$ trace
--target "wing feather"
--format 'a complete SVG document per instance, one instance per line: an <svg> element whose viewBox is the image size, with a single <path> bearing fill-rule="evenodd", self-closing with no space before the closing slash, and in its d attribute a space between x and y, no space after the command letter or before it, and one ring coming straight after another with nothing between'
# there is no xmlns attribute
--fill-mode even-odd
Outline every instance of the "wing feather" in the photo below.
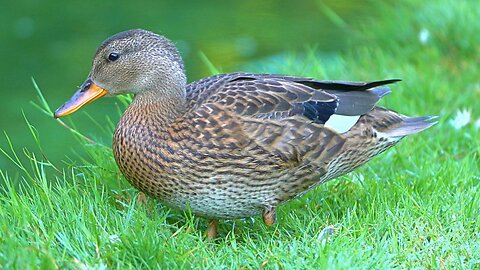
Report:
<svg viewBox="0 0 480 270"><path fill-rule="evenodd" d="M324 125L333 114L354 115L361 115L369 112L375 105L379 99L390 92L388 87L382 86L397 80L389 80L365 83L361 82L321 81L309 78L264 74L230 73L206 78L189 85L187 91L187 109L195 117L191 123L207 121L201 125L194 125L205 130L210 138L219 137L211 141L219 144L223 141L229 141L233 149L258 147L278 157L287 164L296 164L303 161L298 158L324 166L330 161L341 148L345 141L344 136L330 128L324 128ZM231 118L224 121L219 120L224 117Z"/></svg>

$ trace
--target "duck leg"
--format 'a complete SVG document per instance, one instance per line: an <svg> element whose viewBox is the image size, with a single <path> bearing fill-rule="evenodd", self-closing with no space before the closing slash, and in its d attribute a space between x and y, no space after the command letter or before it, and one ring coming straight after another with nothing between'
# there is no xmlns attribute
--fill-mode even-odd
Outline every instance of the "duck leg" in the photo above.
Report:
<svg viewBox="0 0 480 270"><path fill-rule="evenodd" d="M217 219L213 219L209 221L209 224L207 230L207 238L208 240L212 240L216 238L218 226L218 221Z"/></svg>
<svg viewBox="0 0 480 270"><path fill-rule="evenodd" d="M273 207L271 208L266 208L263 213L263 220L266 225L269 226L273 225L276 221L276 215L275 208Z"/></svg>

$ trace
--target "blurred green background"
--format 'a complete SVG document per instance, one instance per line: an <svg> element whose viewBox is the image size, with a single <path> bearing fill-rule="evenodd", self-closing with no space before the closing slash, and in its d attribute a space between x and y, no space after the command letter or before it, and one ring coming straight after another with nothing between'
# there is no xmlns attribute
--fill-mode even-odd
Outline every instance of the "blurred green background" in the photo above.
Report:
<svg viewBox="0 0 480 270"><path fill-rule="evenodd" d="M211 74L200 56L203 52L209 60L225 72L245 70L245 63L291 51L300 52L312 47L327 54L333 54L347 47L355 34L355 27L357 21L374 19L377 11L375 1L275 1L271 0L215 1L179 1L175 0L159 1L84 1L68 2L27 0L23 1L3 1L0 16L1 31L0 70L1 97L0 102L0 129L9 135L16 149L26 148L35 150L35 145L22 114L22 110L30 122L38 131L45 155L53 162L58 162L79 149L70 132L62 127L53 119L43 114L29 103L37 100L31 77L35 79L53 110L68 99L85 78L90 68L91 59L97 47L104 39L117 32L133 28L143 28L165 35L176 43L184 58L188 72L189 82ZM90 105L83 109L102 123L105 114L111 114L115 122L117 115L114 110L116 99L108 99ZM81 131L92 137L100 136L84 113L84 111L70 116ZM0 169L7 169L12 175L14 166L4 155L0 155ZM0 147L7 148L7 141L2 134ZM107 144L110 138L96 138Z"/></svg>

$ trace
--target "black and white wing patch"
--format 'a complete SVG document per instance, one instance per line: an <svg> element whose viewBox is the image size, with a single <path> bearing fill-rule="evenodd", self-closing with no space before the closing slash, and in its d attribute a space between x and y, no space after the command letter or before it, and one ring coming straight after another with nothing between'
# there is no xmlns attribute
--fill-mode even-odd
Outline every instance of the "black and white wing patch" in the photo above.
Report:
<svg viewBox="0 0 480 270"><path fill-rule="evenodd" d="M232 73L223 75L222 84L209 89L208 98L204 99L204 104L214 103L234 112L240 116L246 116L264 119L279 120L295 116L302 116L316 124L322 124L335 130L340 133L348 131L356 122L360 116L369 112L373 108L380 98L390 93L390 89L383 85L392 83L399 80L390 80L369 82L322 81L308 78L263 74Z"/></svg>

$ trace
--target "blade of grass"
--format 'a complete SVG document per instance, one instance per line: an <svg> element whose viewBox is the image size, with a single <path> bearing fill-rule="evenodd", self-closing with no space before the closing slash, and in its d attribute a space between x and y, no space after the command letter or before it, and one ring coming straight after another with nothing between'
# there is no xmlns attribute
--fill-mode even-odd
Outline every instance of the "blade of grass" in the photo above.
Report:
<svg viewBox="0 0 480 270"><path fill-rule="evenodd" d="M199 56L203 63L205 64L211 75L215 75L218 74L223 73L220 67L215 66L209 59L204 52L199 52Z"/></svg>

